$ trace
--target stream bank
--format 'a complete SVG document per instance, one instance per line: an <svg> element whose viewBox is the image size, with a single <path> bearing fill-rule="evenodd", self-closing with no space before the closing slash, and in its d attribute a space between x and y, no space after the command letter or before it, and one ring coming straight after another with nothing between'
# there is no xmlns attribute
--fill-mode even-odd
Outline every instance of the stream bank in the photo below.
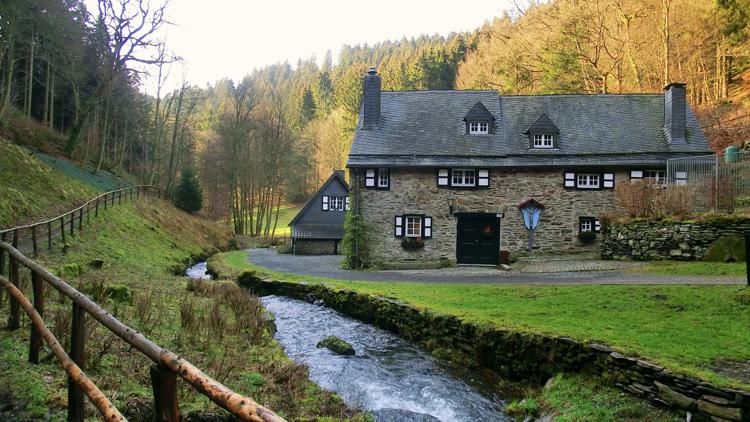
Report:
<svg viewBox="0 0 750 422"><path fill-rule="evenodd" d="M491 369L502 377L513 379L532 380L540 384L559 372L577 373L584 372L603 376L614 386L652 403L692 414L692 420L727 420L740 421L750 419L750 393L717 386L672 372L648 361L623 355L602 344L579 342L570 338L516 332L464 322L454 316L437 314L398 302L352 291L336 290L320 285L285 282L262 278L251 272L245 272L238 279L239 285L252 289L257 295L280 295L308 301L322 300L325 305L353 318L399 335L424 347L434 355L462 365Z"/></svg>

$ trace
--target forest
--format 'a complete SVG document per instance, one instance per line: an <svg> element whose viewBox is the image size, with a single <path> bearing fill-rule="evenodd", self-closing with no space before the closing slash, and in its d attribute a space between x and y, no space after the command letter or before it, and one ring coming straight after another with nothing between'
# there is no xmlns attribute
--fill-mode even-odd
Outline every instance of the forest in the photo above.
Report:
<svg viewBox="0 0 750 422"><path fill-rule="evenodd" d="M697 109L715 150L750 138L749 101L750 93L749 0L556 0L521 3L472 32L421 36L364 45L345 46L339 52L266 66L249 72L242 80L223 79L203 88L184 82L175 90L166 88L168 76L179 59L160 36L169 21L169 3L143 0L96 0L96 10L88 10L81 0L4 0L0 5L0 136L15 138L30 126L45 132L58 152L96 171L107 170L173 191L183 170L196 170L203 190L205 215L232 222L236 233L271 237L278 225L278 211L283 204L303 202L334 170L344 168L361 100L361 77L373 65L382 76L384 90L463 89L490 89L506 95L526 94L659 92L670 81L687 82L691 104ZM144 79L156 80L156 93L144 94Z"/></svg>

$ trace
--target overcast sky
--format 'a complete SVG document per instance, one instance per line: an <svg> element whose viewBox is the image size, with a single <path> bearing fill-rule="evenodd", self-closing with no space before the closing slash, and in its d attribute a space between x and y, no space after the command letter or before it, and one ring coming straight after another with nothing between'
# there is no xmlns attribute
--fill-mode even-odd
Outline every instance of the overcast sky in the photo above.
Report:
<svg viewBox="0 0 750 422"><path fill-rule="evenodd" d="M184 69L172 69L172 79L181 80L183 73L188 81L202 86L224 77L238 79L255 68L286 60L294 65L298 59L316 55L319 63L327 50L332 50L335 59L341 46L345 44L371 43L426 34L444 34L475 29L491 18L499 15L512 4L510 0L465 0L460 2L441 0L380 0L374 1L344 0L171 0L168 10L168 17L174 24L165 31L167 46L185 61ZM85 0L94 4L96 0Z"/></svg>

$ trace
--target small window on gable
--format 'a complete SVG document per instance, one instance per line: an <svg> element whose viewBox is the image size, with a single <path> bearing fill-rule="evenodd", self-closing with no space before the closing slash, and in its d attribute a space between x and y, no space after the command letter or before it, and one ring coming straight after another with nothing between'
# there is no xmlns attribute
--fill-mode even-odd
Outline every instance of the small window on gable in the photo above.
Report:
<svg viewBox="0 0 750 422"><path fill-rule="evenodd" d="M489 134L489 123L485 121L470 121L469 124L469 134Z"/></svg>
<svg viewBox="0 0 750 422"><path fill-rule="evenodd" d="M549 149L554 148L554 135L550 133L535 133L533 136L533 148L545 149Z"/></svg>

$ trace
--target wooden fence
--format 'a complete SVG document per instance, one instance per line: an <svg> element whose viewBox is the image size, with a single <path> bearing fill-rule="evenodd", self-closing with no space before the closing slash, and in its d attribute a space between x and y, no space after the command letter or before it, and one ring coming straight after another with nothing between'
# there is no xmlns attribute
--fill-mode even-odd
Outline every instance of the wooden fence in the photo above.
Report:
<svg viewBox="0 0 750 422"><path fill-rule="evenodd" d="M69 212L44 222L13 228L0 232L0 285L10 293L10 315L7 326L11 330L20 329L21 309L30 317L32 323L29 349L29 363L38 364L42 339L46 342L68 375L68 421L82 422L84 418L84 394L90 400L106 421L124 421L124 417L89 378L83 373L85 358L85 319L88 314L114 334L154 362L150 369L151 380L154 398L154 420L176 422L181 419L177 397L177 375L215 403L242 420L249 421L280 422L284 420L272 411L260 405L251 399L234 392L176 354L159 346L134 329L124 324L99 305L36 262L22 254L16 247L22 230L30 231L34 254L38 253L38 228L46 226L48 247L52 247L52 236L51 223L59 221L63 239L68 222L72 234L77 217L79 230L82 225L84 212L88 218L92 208L97 215L99 206L113 205L116 195L120 204L123 191L132 198L155 188L147 186L137 186L106 193ZM72 302L70 353L66 353L44 322L44 296L45 284L49 284ZM19 272L21 265L30 271L33 296L33 303L21 292ZM7 233L13 233L13 245L5 242Z"/></svg>
<svg viewBox="0 0 750 422"><path fill-rule="evenodd" d="M0 230L0 241L5 242L11 241L13 246L18 249L22 249L21 246L27 247L36 257L45 240L49 250L53 249L53 238L60 236L64 246L66 241L66 233L72 236L76 230L83 230L84 221L88 223L93 212L95 218L99 216L100 209L105 210L122 203L123 199L132 200L148 194L163 197L165 192L159 187L148 185L139 185L124 188L104 193L90 200L78 207L62 214L44 221Z"/></svg>

